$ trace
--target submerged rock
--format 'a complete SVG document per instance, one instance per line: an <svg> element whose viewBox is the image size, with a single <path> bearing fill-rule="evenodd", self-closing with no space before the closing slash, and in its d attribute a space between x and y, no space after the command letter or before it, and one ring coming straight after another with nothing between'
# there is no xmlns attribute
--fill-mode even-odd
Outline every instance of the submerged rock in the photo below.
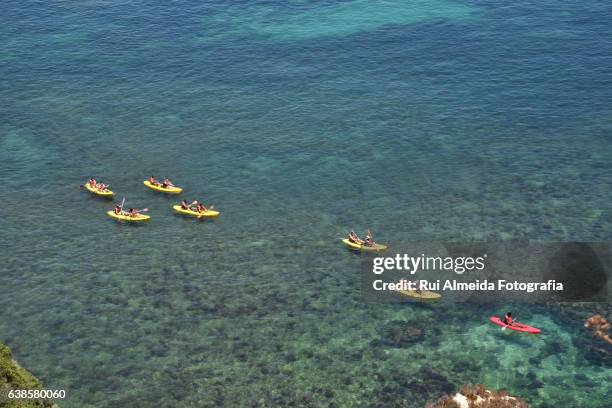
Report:
<svg viewBox="0 0 612 408"><path fill-rule="evenodd" d="M589 329L593 332L594 336L598 337L610 344L612 344L612 338L609 333L609 330L611 326L607 319L600 315L595 315L587 319L584 326Z"/></svg>
<svg viewBox="0 0 612 408"><path fill-rule="evenodd" d="M455 388L442 373L430 368L424 367L417 372L409 375L401 370L393 370L377 377L380 386L378 394L368 407L374 408L393 407L413 407L418 406L423 407L429 401L431 401L440 395L452 392Z"/></svg>
<svg viewBox="0 0 612 408"><path fill-rule="evenodd" d="M511 396L504 391L495 391L487 390L484 385L480 384L474 385L468 384L463 386L461 390L453 396L449 395L443 397L435 403L426 408L529 408L528 404L519 398Z"/></svg>
<svg viewBox="0 0 612 408"><path fill-rule="evenodd" d="M423 395L428 397L450 392L453 390L454 386L443 374L428 367L422 367L419 371L415 379L411 381L407 384L407 388L416 394Z"/></svg>
<svg viewBox="0 0 612 408"><path fill-rule="evenodd" d="M418 323L406 321L393 320L385 324L382 329L380 342L385 345L395 347L400 347L420 342L424 337L424 328Z"/></svg>
<svg viewBox="0 0 612 408"><path fill-rule="evenodd" d="M586 360L594 364L605 366L612 366L612 338L609 333L610 325L609 321L601 315L597 314L587 319L584 326L592 332L593 337L589 338L583 337L579 337L573 341L576 346L583 350L583 354Z"/></svg>

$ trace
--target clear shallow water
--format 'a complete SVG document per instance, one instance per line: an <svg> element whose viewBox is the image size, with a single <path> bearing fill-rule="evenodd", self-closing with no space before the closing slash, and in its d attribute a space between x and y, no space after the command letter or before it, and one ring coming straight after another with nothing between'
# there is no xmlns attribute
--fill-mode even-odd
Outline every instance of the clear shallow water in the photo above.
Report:
<svg viewBox="0 0 612 408"><path fill-rule="evenodd" d="M537 340L503 336L484 322L482 309L471 307L365 306L359 299L359 258L348 253L335 241L349 229L372 228L380 242L444 240L609 240L612 112L609 6L606 2L521 2L500 6L492 2L421 1L353 2L161 2L7 3L0 19L0 119L0 171L3 181L3 250L0 340L12 347L18 359L51 387L69 390L64 407L271 405L396 405L419 406L469 380L507 388L537 405L605 407L611 370L583 357L581 322L555 321L547 309L525 306L516 313L553 334ZM215 204L223 213L215 222L196 222L171 215L172 200L144 189L141 180L150 174L167 175L185 189L185 197ZM111 204L91 197L77 188L91 174L104 180L131 205L150 208L151 224L139 227L117 225L103 214ZM395 347L384 342L394 321L412 322L426 333L417 343ZM444 330L434 330L429 322L443 320ZM37 207L25 215L19 204ZM536 379L540 386L529 386L524 378ZM486 309L486 316L506 307ZM513 367L516 357L527 362Z"/></svg>

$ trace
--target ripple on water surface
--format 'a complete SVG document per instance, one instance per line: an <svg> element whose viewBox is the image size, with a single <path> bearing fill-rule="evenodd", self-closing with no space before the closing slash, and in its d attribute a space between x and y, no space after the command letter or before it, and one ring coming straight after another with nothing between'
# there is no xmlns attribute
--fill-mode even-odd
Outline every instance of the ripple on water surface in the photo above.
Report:
<svg viewBox="0 0 612 408"><path fill-rule="evenodd" d="M608 25L605 2L550 7L549 2L515 2L503 5L453 1L352 1L312 2L180 2L116 2L102 9L97 1L53 8L41 2L5 8L8 23L0 25L3 47L1 73L7 85L0 88L0 174L9 175L0 194L3 206L0 340L14 349L16 358L51 388L68 390L64 408L102 407L291 405L392 406L408 401L419 407L466 382L482 382L493 388L504 387L535 405L602 407L609 401L610 366L589 352L593 339L581 329L581 316L565 321L544 307L512 306L519 319L543 328L540 338L502 333L485 318L505 311L510 305L484 308L467 305L364 305L359 295L360 256L349 252L338 242L348 229L371 229L380 242L534 240L557 241L608 240L611 235L609 189L612 180L610 132ZM141 180L152 174L169 177L186 190L180 198L201 199L222 211L218 220L200 221L174 215L170 207L178 200L146 189ZM151 221L143 226L122 225L104 215L114 202L99 200L77 187L92 175L106 181L127 206L148 207Z"/></svg>

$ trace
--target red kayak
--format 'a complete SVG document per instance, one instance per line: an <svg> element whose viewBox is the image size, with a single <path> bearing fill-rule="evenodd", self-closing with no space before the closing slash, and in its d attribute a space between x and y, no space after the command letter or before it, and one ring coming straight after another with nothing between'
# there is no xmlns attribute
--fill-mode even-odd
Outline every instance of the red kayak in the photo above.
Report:
<svg viewBox="0 0 612 408"><path fill-rule="evenodd" d="M511 330L533 334L537 334L541 333L541 330L536 328L519 323L515 322L511 325L505 324L498 316L493 316L489 318L491 322L500 326L505 327Z"/></svg>

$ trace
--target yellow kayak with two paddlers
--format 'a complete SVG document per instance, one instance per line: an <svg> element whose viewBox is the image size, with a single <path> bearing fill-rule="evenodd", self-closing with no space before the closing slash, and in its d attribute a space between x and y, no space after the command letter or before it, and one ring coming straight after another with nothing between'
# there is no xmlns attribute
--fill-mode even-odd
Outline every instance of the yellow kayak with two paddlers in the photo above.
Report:
<svg viewBox="0 0 612 408"><path fill-rule="evenodd" d="M173 208L176 212L185 215L192 216L198 218L206 218L217 217L220 213L219 211L211 210L203 211L203 212L191 210L192 209L185 209L180 206L182 205L174 205Z"/></svg>
<svg viewBox="0 0 612 408"><path fill-rule="evenodd" d="M351 241L347 238L343 239L342 238L342 242L350 248L356 250L371 252L383 251L383 250L387 249L387 246L375 243L370 246L367 246L361 243L356 243Z"/></svg>
<svg viewBox="0 0 612 408"><path fill-rule="evenodd" d="M140 222L147 221L151 218L149 215L139 214L132 216L125 214L116 214L114 211L110 210L112 211L107 211L107 215L115 219L120 221L131 222Z"/></svg>
<svg viewBox="0 0 612 408"><path fill-rule="evenodd" d="M440 299L443 297L439 293L428 291L423 290L418 292L413 290L398 290L395 292L403 296L404 296L423 301L435 301Z"/></svg>
<svg viewBox="0 0 612 408"><path fill-rule="evenodd" d="M113 192L109 190L105 190L103 191L96 188L90 185L92 184L88 183L87 183L83 186L90 192L96 195L104 197L112 197L114 193Z"/></svg>
<svg viewBox="0 0 612 408"><path fill-rule="evenodd" d="M162 192L168 194L179 194L182 192L182 188L181 188L174 186L164 187L160 185L156 185L152 184L149 180L146 180L142 183L146 186L156 191Z"/></svg>

